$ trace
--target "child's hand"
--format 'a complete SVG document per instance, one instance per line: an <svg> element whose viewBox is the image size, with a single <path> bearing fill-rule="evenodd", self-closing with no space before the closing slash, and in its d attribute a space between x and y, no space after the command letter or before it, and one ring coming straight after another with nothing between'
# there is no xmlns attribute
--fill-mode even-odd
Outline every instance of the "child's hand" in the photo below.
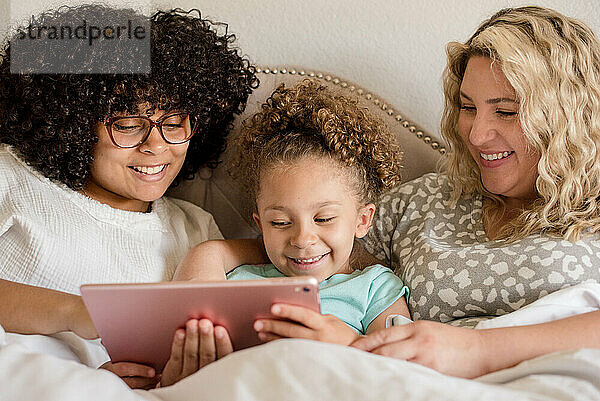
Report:
<svg viewBox="0 0 600 401"><path fill-rule="evenodd" d="M270 341L281 338L302 338L344 345L348 345L360 337L357 333L340 319L332 315L323 315L306 308L302 307L285 304L274 304L271 309L271 313L276 316L282 318L291 320L294 322L266 319L257 320L254 325L254 328L258 333L259 338L263 341Z"/></svg>
<svg viewBox="0 0 600 401"><path fill-rule="evenodd" d="M190 375L208 364L233 352L233 349L229 335L224 327L220 326L213 327L213 323L207 319L203 319L199 321L195 319L191 319L186 322L186 326L185 330L179 328L175 333L172 345L171 356L162 373L160 383L161 387L170 385Z"/></svg>
<svg viewBox="0 0 600 401"><path fill-rule="evenodd" d="M154 369L148 366L130 362L115 362L117 363L107 362L99 368L110 371L120 377L130 388L134 389L138 388L145 389L155 388L159 378L156 375Z"/></svg>

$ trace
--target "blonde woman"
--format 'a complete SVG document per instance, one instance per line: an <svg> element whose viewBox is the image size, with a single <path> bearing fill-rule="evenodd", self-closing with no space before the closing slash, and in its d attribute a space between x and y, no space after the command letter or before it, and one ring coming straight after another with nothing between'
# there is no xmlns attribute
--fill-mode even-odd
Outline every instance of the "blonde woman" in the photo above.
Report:
<svg viewBox="0 0 600 401"><path fill-rule="evenodd" d="M426 365L444 373L464 377L477 377L553 351L586 347L600 348L600 312L596 311L546 323L518 327L477 330L454 326L475 326L479 321L512 312L554 291L586 281L600 281L600 153L600 44L590 29L581 22L538 6L502 10L483 23L465 44L452 42L447 46L448 63L444 76L445 108L441 129L451 148L443 174L429 174L396 188L382 198L372 231L364 242L365 249L394 269L411 290L410 307L415 323L382 330L353 343L357 348Z"/></svg>

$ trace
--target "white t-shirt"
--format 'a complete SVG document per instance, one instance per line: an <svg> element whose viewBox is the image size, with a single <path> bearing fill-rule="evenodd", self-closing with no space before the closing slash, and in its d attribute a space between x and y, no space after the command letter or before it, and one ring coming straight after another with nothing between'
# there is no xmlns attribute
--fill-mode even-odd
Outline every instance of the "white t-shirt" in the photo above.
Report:
<svg viewBox="0 0 600 401"><path fill-rule="evenodd" d="M201 208L186 201L164 197L154 202L150 213L143 213L119 210L91 199L61 184L48 179L15 156L8 146L0 145L0 278L12 281L78 294L80 285L87 283L152 282L171 279L178 264L193 245L211 239L222 239L221 234L212 216Z"/></svg>

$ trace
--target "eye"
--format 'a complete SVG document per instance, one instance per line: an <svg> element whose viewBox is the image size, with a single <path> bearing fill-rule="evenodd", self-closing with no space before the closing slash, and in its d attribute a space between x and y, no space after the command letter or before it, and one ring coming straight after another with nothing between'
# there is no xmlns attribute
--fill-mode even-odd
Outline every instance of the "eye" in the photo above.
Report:
<svg viewBox="0 0 600 401"><path fill-rule="evenodd" d="M139 134L144 133L148 125L146 120L140 118L134 117L125 117L119 118L112 122L112 131L124 135L135 135Z"/></svg>
<svg viewBox="0 0 600 401"><path fill-rule="evenodd" d="M174 114L176 115L171 115L164 117L162 124L164 128L174 129L183 127L186 119L187 119L187 114Z"/></svg>
<svg viewBox="0 0 600 401"><path fill-rule="evenodd" d="M513 117L519 114L518 113L517 111L502 110L498 109L496 110L496 114L497 114L502 117Z"/></svg>
<svg viewBox="0 0 600 401"><path fill-rule="evenodd" d="M271 221L270 224L274 227L285 227L290 224L289 222L285 221Z"/></svg>
<svg viewBox="0 0 600 401"><path fill-rule="evenodd" d="M334 218L335 220L335 216L331 217L323 218L315 218L314 221L318 223L326 223L331 222Z"/></svg>
<svg viewBox="0 0 600 401"><path fill-rule="evenodd" d="M132 132L136 132L142 129L142 125L125 125L114 123L113 126L114 129L120 132L125 132L127 133Z"/></svg>
<svg viewBox="0 0 600 401"><path fill-rule="evenodd" d="M183 125L181 124L164 124L163 122L162 126L164 130L175 130L183 128Z"/></svg>
<svg viewBox="0 0 600 401"><path fill-rule="evenodd" d="M476 108L474 106L470 105L466 105L462 104L461 106L460 104L460 111L469 112L475 112L476 110Z"/></svg>

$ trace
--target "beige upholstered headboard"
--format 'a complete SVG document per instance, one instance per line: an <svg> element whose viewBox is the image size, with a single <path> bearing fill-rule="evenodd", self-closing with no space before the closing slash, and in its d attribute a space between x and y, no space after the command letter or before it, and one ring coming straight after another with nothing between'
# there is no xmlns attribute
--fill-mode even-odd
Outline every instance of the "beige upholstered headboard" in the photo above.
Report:
<svg viewBox="0 0 600 401"><path fill-rule="evenodd" d="M243 120L255 113L278 85L284 82L286 86L291 86L304 79L313 79L327 85L333 90L346 96L355 97L360 105L367 108L375 115L381 118L397 136L404 151L403 171L402 175L404 182L420 176L425 173L434 171L438 160L445 154L445 146L440 138L424 131L400 111L376 94L333 74L314 71L307 69L285 67L279 68L258 68L260 85L249 98L245 112L236 119L231 137L237 135ZM226 149L222 158L223 162L214 172L207 169L202 170L193 181L187 181L170 191L169 195L190 201L205 209L213 215L225 238L240 238L257 237L259 234L249 214L250 208L246 205L237 185L227 174L228 153Z"/></svg>

